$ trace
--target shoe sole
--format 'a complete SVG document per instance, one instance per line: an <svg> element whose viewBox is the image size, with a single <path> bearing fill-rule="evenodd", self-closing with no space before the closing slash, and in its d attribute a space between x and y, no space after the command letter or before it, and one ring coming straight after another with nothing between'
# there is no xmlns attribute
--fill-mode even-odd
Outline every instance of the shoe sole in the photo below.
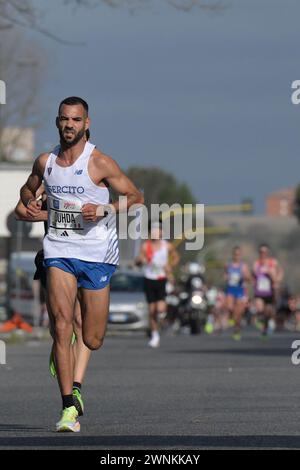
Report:
<svg viewBox="0 0 300 470"><path fill-rule="evenodd" d="M80 432L80 424L78 421L74 424L75 423L66 424L60 427L57 427L56 430L58 432Z"/></svg>

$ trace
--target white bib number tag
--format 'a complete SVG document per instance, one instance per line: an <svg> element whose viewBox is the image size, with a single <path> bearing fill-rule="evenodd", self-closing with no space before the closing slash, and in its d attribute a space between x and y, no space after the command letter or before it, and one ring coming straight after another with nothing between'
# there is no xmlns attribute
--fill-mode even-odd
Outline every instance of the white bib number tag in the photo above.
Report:
<svg viewBox="0 0 300 470"><path fill-rule="evenodd" d="M81 202L60 200L50 197L48 198L49 204L49 209L48 222L49 226L48 233L56 237L82 238L86 232L83 218L81 210Z"/></svg>
<svg viewBox="0 0 300 470"><path fill-rule="evenodd" d="M230 274L229 283L230 286L235 287L239 285L240 281L240 274L236 272L234 272Z"/></svg>
<svg viewBox="0 0 300 470"><path fill-rule="evenodd" d="M269 278L265 277L261 277L258 279L258 283L257 285L258 291L263 292L267 292L271 291L271 283Z"/></svg>

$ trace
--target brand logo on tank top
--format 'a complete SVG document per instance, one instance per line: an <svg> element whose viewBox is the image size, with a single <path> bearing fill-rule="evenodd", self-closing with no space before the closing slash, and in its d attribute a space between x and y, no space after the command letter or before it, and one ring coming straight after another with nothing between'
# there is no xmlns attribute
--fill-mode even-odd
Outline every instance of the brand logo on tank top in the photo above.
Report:
<svg viewBox="0 0 300 470"><path fill-rule="evenodd" d="M83 172L82 168L81 170L76 170L74 174L77 175L81 175Z"/></svg>
<svg viewBox="0 0 300 470"><path fill-rule="evenodd" d="M68 237L69 236L67 232L68 231L65 231L61 233L61 236L67 236Z"/></svg>
<svg viewBox="0 0 300 470"><path fill-rule="evenodd" d="M70 202L64 202L63 204L63 208L66 209L75 209L76 207L76 203Z"/></svg>
<svg viewBox="0 0 300 470"><path fill-rule="evenodd" d="M46 185L46 190L51 194L83 194L85 191L84 187L80 186L62 186L50 185Z"/></svg>
<svg viewBox="0 0 300 470"><path fill-rule="evenodd" d="M52 171L52 167L49 167L48 170L48 175L50 175Z"/></svg>

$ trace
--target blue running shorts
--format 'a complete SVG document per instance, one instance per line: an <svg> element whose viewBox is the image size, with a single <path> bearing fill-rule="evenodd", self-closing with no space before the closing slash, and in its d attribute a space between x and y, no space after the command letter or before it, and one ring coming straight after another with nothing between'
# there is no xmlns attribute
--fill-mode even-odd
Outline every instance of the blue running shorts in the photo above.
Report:
<svg viewBox="0 0 300 470"><path fill-rule="evenodd" d="M93 262L85 261L74 258L48 258L44 260L44 266L47 268L54 267L58 268L75 276L77 280L77 286L85 289L96 290L102 289L108 285L112 276L116 269L116 265L100 262Z"/></svg>
<svg viewBox="0 0 300 470"><path fill-rule="evenodd" d="M228 286L226 290L226 295L230 295L234 297L236 299L240 299L244 297L245 295L245 291L243 287L237 286Z"/></svg>

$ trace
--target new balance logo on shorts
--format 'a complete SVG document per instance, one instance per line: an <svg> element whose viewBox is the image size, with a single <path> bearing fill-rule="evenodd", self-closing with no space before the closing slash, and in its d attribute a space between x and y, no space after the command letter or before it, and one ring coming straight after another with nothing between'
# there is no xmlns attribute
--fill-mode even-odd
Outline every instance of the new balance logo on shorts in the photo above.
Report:
<svg viewBox="0 0 300 470"><path fill-rule="evenodd" d="M105 282L106 281L108 276L103 276L100 278L100 282Z"/></svg>
<svg viewBox="0 0 300 470"><path fill-rule="evenodd" d="M68 237L69 236L67 232L68 231L65 231L61 233L61 236L67 236Z"/></svg>

